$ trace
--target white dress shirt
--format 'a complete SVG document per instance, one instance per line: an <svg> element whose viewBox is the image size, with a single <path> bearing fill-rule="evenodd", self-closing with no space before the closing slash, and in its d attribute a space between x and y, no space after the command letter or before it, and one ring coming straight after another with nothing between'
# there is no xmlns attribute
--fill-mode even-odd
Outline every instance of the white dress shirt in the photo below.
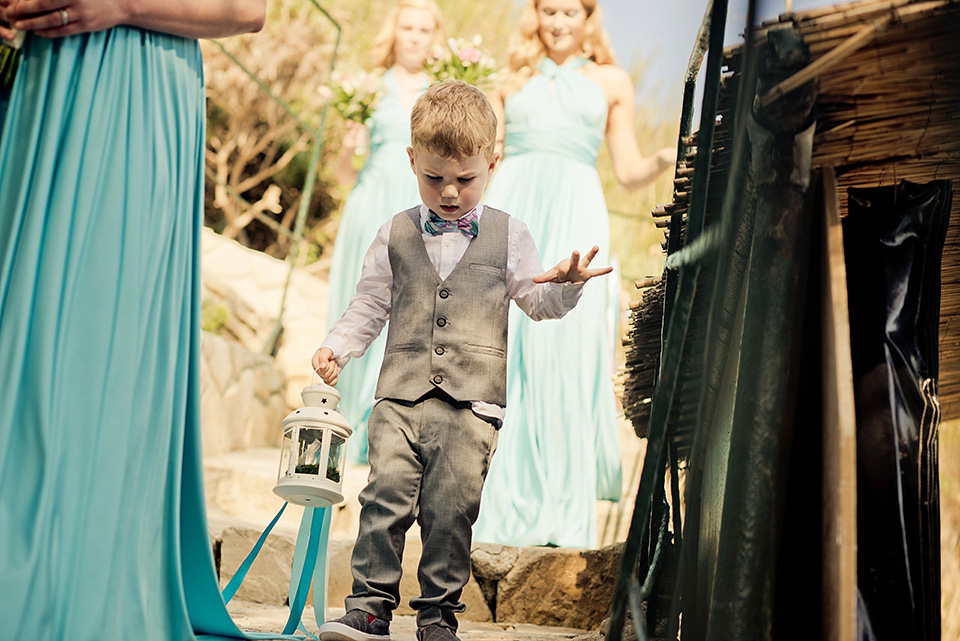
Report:
<svg viewBox="0 0 960 641"><path fill-rule="evenodd" d="M392 272L387 249L392 223L392 218L380 227L374 240L365 255L359 283L346 311L332 327L322 346L332 350L339 366L343 368L350 359L360 357L380 333L389 318L391 307ZM508 240L506 274L506 285L510 297L532 320L559 319L576 306L582 292L583 283L534 283L532 278L545 272L539 260L537 248L527 226L511 216L508 223ZM450 231L435 236L422 231L423 241L430 260L442 281L450 274L462 257L472 239L458 231ZM502 420L505 411L500 406L483 402L473 402L475 413ZM421 203L420 210L421 231L430 210ZM477 206L478 219L483 216L483 203Z"/></svg>

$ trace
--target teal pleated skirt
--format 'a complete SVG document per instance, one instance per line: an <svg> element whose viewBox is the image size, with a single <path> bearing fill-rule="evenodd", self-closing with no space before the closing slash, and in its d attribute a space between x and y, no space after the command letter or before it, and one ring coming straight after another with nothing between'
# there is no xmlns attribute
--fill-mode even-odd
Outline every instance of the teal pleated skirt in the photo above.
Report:
<svg viewBox="0 0 960 641"><path fill-rule="evenodd" d="M196 41L128 27L56 40L30 40L0 130L0 639L95 641L122 639L192 640L198 635L243 636L229 618L218 589L204 509L199 421L199 232L202 219L205 118L201 55Z"/></svg>

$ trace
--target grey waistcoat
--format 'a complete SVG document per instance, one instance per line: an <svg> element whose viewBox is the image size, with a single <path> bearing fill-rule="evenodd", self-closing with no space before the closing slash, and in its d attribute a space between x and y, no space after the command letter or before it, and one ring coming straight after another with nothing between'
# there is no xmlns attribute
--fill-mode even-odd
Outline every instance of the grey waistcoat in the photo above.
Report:
<svg viewBox="0 0 960 641"><path fill-rule="evenodd" d="M470 243L461 260L445 280L440 279L427 254L422 238L418 207L399 213L393 219L388 245L388 253L393 276L392 303L385 351L375 397L413 401L437 387L458 401L482 401L506 406L506 357L509 296L506 285L506 271L509 215L486 206L480 220L478 234Z"/></svg>

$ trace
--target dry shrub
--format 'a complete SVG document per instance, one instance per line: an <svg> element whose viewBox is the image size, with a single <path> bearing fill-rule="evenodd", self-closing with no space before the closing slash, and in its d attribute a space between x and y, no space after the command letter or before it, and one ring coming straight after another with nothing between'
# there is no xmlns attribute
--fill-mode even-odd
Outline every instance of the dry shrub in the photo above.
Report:
<svg viewBox="0 0 960 641"><path fill-rule="evenodd" d="M312 134L323 129L323 106L317 89L328 79L336 38L336 28L309 2L273 2L265 28L260 33L203 43L208 104L207 168L208 172L206 223L226 236L275 256L285 256L291 244L290 233L301 205L312 145L320 142ZM321 177L308 208L308 225L328 216L335 206ZM263 88L230 57L233 56L267 87ZM292 114L270 96L266 90L289 105ZM322 158L332 153L324 148Z"/></svg>

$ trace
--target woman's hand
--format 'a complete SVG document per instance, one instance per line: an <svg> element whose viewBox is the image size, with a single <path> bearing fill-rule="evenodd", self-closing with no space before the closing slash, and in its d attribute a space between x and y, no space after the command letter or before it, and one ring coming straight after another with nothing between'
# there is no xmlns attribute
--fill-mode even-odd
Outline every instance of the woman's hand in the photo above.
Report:
<svg viewBox="0 0 960 641"><path fill-rule="evenodd" d="M348 150L352 154L356 153L358 149L362 150L368 145L368 129L364 124L349 120L345 124L345 133L342 142L342 147Z"/></svg>
<svg viewBox="0 0 960 641"><path fill-rule="evenodd" d="M28 30L41 37L61 37L81 33L99 31L119 25L128 25L186 37L219 37L260 30L263 24L265 13L265 0L143 0L136 2L132 0L0 0L6 6L3 17L17 30Z"/></svg>
<svg viewBox="0 0 960 641"><path fill-rule="evenodd" d="M0 21L7 22L11 22L11 19L7 16L9 6L13 0L0 0ZM6 26L4 24L0 24L0 39L5 40L10 40L14 37L15 31L12 27Z"/></svg>
<svg viewBox="0 0 960 641"><path fill-rule="evenodd" d="M678 158L677 147L663 147L655 153L658 162L658 166L663 170L671 168L675 168Z"/></svg>
<svg viewBox="0 0 960 641"><path fill-rule="evenodd" d="M366 125L349 120L345 124L345 131L341 144L335 176L340 183L344 185L352 184L358 175L354 163L354 156L365 153L369 138L369 131Z"/></svg>
<svg viewBox="0 0 960 641"><path fill-rule="evenodd" d="M6 19L17 30L28 30L41 37L60 37L83 32L98 31L123 23L126 17L121 2L107 0L102 2L87 0L7 0Z"/></svg>

